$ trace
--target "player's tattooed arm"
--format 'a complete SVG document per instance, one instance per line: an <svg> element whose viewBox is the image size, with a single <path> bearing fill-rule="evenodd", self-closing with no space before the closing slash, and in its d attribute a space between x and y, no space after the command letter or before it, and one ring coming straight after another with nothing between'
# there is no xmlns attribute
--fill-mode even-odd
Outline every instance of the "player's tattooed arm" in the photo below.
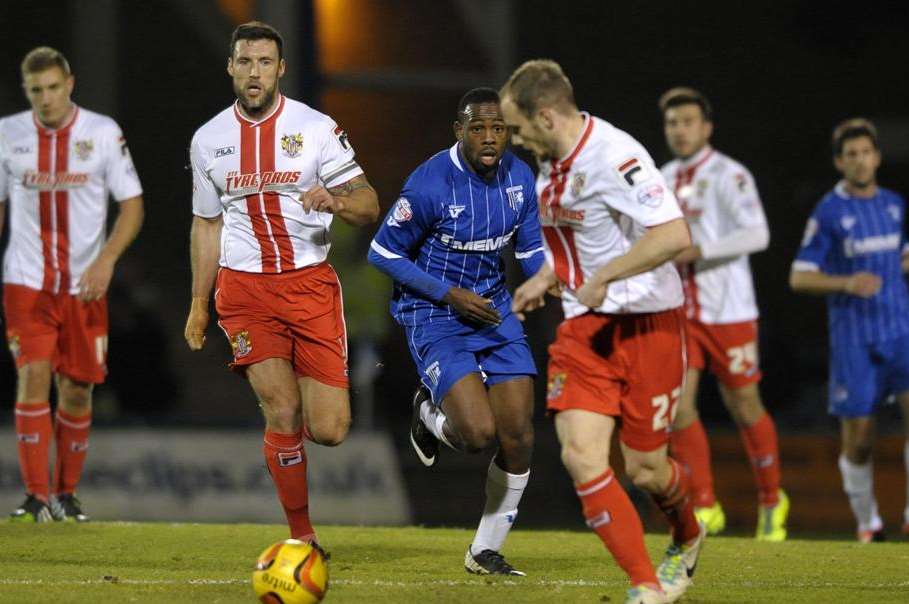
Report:
<svg viewBox="0 0 909 604"><path fill-rule="evenodd" d="M319 186L303 193L300 201L306 211L313 210L335 214L349 224L357 227L376 222L380 211L376 192L366 179L365 175L361 174L342 184L329 189Z"/></svg>
<svg viewBox="0 0 909 604"><path fill-rule="evenodd" d="M335 187L329 188L328 191L333 197L349 197L354 192L360 189L368 189L375 192L373 188L366 179L364 175L359 175L349 181Z"/></svg>

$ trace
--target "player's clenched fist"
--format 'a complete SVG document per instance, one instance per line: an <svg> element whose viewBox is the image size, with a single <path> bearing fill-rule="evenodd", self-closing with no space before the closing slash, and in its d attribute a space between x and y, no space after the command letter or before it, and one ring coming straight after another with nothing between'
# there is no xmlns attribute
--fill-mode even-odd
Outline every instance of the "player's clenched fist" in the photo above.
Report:
<svg viewBox="0 0 909 604"><path fill-rule="evenodd" d="M584 283L576 292L576 296L579 302L589 308L594 309L601 306L606 295L607 288L607 284L601 282L593 278Z"/></svg>
<svg viewBox="0 0 909 604"><path fill-rule="evenodd" d="M335 214L344 210L344 205L343 200L333 196L323 187L318 186L308 191L304 192L300 199L303 209L307 211L313 210Z"/></svg>
<svg viewBox="0 0 909 604"><path fill-rule="evenodd" d="M205 332L209 321L208 300L201 298L193 298L190 311L187 320L184 332L185 339L190 349L194 351L202 349L205 341Z"/></svg>
<svg viewBox="0 0 909 604"><path fill-rule="evenodd" d="M866 272L858 272L851 275L846 282L846 293L863 298L869 298L877 294L881 287L882 283L881 279L877 274Z"/></svg>

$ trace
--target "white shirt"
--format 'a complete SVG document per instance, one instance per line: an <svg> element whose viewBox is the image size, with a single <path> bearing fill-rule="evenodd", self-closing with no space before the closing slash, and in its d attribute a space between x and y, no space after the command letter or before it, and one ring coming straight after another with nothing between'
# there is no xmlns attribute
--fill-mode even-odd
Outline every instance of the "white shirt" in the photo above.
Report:
<svg viewBox="0 0 909 604"><path fill-rule="evenodd" d="M542 162L536 183L548 261L565 287L563 294L563 306L566 319L590 311L576 300L575 291L598 269L626 253L648 228L683 217L678 204L646 150L631 136L598 118L585 114L585 128L575 147L564 159ZM656 268L610 284L604 302L594 311L610 314L656 312L679 307L684 300L678 272L670 262Z"/></svg>
<svg viewBox="0 0 909 604"><path fill-rule="evenodd" d="M120 128L112 118L76 107L68 123L55 130L47 129L37 122L30 110L0 119L0 200L9 200L10 240L4 256L3 281L49 292L77 294L79 281L83 273L95 259L104 245L109 194L118 202L142 195L141 186Z"/></svg>
<svg viewBox="0 0 909 604"><path fill-rule="evenodd" d="M319 263L326 260L330 246L329 229L333 214L313 211L305 212L299 200L302 193L319 185L329 188L342 184L364 172L354 160L354 152L344 133L331 118L305 105L281 95L271 115L255 122L243 117L236 104L221 112L197 131L192 140L190 153L193 175L193 214L209 218L223 214L224 224L221 237L220 266L235 270L259 273L278 273Z"/></svg>
<svg viewBox="0 0 909 604"><path fill-rule="evenodd" d="M759 195L752 176L742 164L707 146L688 160L674 160L663 166L662 172L667 182L672 185L690 227L693 243L701 247L703 259L681 270L686 293L686 315L707 324L724 324L757 320L758 312L748 255L766 248L769 241L769 231Z"/></svg>

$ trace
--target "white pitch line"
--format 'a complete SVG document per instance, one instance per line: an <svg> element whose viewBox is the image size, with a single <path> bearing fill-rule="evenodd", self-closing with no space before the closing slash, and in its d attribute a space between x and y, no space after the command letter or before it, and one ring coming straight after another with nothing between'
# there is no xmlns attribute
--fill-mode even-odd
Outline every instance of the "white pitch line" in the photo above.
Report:
<svg viewBox="0 0 909 604"><path fill-rule="evenodd" d="M390 587L474 586L523 586L530 585L550 587L613 587L624 585L626 581L578 580L527 580L494 579L494 583L488 583L486 578L455 580L403 581L345 579L335 579L330 581L330 585ZM249 579L210 579L202 578L181 580L159 579L95 579L73 580L11 579L0 579L0 585L38 586L93 585L107 584L144 585L234 585L249 584ZM909 587L909 581L890 583L870 583L796 582L758 582L750 581L736 582L700 582L711 587L793 588L902 588Z"/></svg>

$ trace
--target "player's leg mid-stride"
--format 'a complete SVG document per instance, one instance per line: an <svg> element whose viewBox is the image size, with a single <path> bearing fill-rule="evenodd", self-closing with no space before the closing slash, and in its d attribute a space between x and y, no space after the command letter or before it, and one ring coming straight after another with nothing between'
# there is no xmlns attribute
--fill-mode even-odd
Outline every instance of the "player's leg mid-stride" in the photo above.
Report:
<svg viewBox="0 0 909 604"><path fill-rule="evenodd" d="M489 466L485 490L486 500L482 517L474 539L465 555L465 568L470 573L525 576L504 559L500 551L517 516L518 506L530 474L529 468L533 442L532 409L532 379L527 375L508 380L506 376L487 376L486 385L478 372L473 372L459 379L445 395L441 405L434 404L429 390L422 385L414 395L410 438L419 459L429 468L438 461L439 441L456 450L472 453L482 452L497 444L499 448Z"/></svg>

